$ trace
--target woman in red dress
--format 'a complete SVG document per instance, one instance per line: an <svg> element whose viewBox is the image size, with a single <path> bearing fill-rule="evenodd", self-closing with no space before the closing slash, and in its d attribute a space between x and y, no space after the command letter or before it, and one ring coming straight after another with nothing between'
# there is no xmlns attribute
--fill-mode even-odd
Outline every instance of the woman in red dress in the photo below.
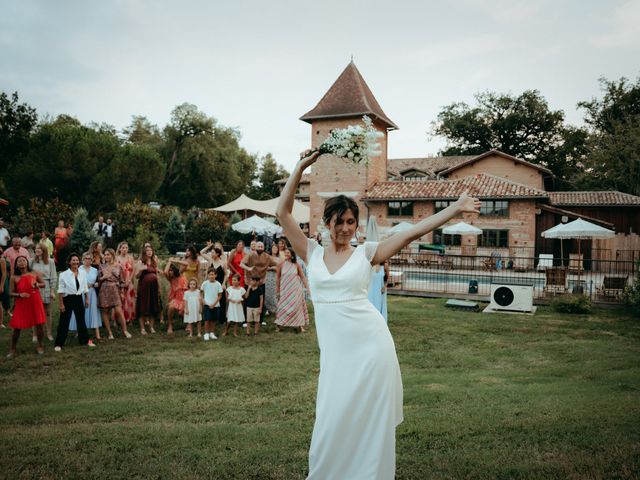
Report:
<svg viewBox="0 0 640 480"><path fill-rule="evenodd" d="M160 302L158 276L157 259L151 246L147 244L144 248L139 261L136 267L136 276L138 279L137 299L136 310L139 316L141 334L146 336L145 322L149 323L151 333L155 333L154 325L156 317L160 314Z"/></svg>
<svg viewBox="0 0 640 480"><path fill-rule="evenodd" d="M58 265L60 261L65 261L59 258L59 254L65 247L68 241L69 237L67 228L65 228L64 221L60 220L55 230L54 258L56 265Z"/></svg>
<svg viewBox="0 0 640 480"><path fill-rule="evenodd" d="M15 261L14 272L11 281L11 296L15 296L14 313L9 325L13 330L11 349L7 357L9 359L14 358L17 354L16 346L22 329L36 327L37 337L37 346L36 350L38 354L44 354L43 341L43 326L46 322L46 315L42 299L38 288L45 288L45 283L41 274L30 270L28 259L24 256L18 256Z"/></svg>
<svg viewBox="0 0 640 480"><path fill-rule="evenodd" d="M228 265L230 272L229 278L236 274L240 276L240 287L245 287L244 276L244 269L239 265L242 261L244 254L244 242L241 240L237 242L236 249L231 252L229 258Z"/></svg>

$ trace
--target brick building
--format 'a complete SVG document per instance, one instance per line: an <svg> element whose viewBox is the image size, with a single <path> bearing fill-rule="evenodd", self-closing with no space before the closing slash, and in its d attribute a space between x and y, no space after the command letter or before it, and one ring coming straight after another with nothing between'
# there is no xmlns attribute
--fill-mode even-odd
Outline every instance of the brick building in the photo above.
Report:
<svg viewBox="0 0 640 480"><path fill-rule="evenodd" d="M382 232L400 221L415 222L440 210L466 191L482 200L481 214L465 214L463 218L453 219L451 223L463 220L482 229L481 236L444 236L439 229L425 236L421 242L445 245L451 254L488 255L496 250L503 256L531 258L541 253L556 253L558 242L542 239L540 233L551 226L580 217L619 232L615 239L583 243L586 258L618 259L621 252L640 252L640 197L618 192L554 192L546 190L553 173L542 166L493 150L480 155L392 159L387 158L387 134L398 127L384 112L352 61L314 108L300 118L311 125L311 147L317 147L333 128L341 128L361 121L362 115L368 115L378 130L384 134L381 143L382 156L370 160L369 166L359 165L327 155L313 165L310 172L303 176L297 196L299 200L311 202L310 232L322 230L322 207L325 199L340 194L354 198L360 205L360 228L363 233L369 217L374 215ZM571 252L576 244L564 244L566 254Z"/></svg>

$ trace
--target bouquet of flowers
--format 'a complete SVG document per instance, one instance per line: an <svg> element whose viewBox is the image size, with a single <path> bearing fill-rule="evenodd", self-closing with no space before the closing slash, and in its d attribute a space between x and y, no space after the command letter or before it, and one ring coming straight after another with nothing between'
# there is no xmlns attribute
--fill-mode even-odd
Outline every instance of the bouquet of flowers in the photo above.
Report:
<svg viewBox="0 0 640 480"><path fill-rule="evenodd" d="M348 159L355 163L362 163L367 164L370 158L379 156L382 153L377 139L384 136L384 134L374 129L372 121L368 116L364 116L363 121L364 125L350 125L345 128L332 130L329 135L317 149L322 154L329 153L341 158Z"/></svg>

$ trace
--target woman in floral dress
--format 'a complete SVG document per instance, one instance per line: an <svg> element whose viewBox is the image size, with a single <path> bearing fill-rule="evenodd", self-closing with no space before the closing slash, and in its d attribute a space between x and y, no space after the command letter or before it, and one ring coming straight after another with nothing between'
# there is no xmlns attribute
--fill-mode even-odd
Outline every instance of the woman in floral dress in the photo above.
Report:
<svg viewBox="0 0 640 480"><path fill-rule="evenodd" d="M120 289L124 283L122 277L122 270L119 264L115 260L115 251L109 247L105 252L104 257L105 263L100 266L99 273L98 282L100 286L98 293L98 305L101 311L103 325L106 327L110 340L113 336L110 325L110 314L113 309L115 318L120 322L122 333L126 338L131 338L131 334L128 331L121 305Z"/></svg>
<svg viewBox="0 0 640 480"><path fill-rule="evenodd" d="M125 321L128 324L135 320L136 314L135 308L136 304L136 290L133 282L134 276L134 259L129 253L129 247L127 242L121 242L117 248L117 255L116 259L121 268L123 285L120 291L122 309Z"/></svg>

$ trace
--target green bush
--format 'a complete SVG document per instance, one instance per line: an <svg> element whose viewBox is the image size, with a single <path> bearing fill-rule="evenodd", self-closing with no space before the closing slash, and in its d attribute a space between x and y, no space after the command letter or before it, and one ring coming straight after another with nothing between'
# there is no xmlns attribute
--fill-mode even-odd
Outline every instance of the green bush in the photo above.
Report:
<svg viewBox="0 0 640 480"><path fill-rule="evenodd" d="M164 244L170 254L174 254L178 251L184 249L185 239L185 235L184 228L182 224L182 217L178 209L175 209L171 216L169 217L163 238Z"/></svg>
<svg viewBox="0 0 640 480"><path fill-rule="evenodd" d="M148 242L151 243L156 255L163 255L168 252L162 243L158 234L144 225L139 225L136 230L135 235L129 240L130 249L137 254L141 252L143 245Z"/></svg>
<svg viewBox="0 0 640 480"><path fill-rule="evenodd" d="M633 285L625 287L622 298L626 305L628 305L636 314L640 315L640 274L636 276ZM640 262L638 262L639 271L640 269Z"/></svg>
<svg viewBox="0 0 640 480"><path fill-rule="evenodd" d="M74 217L73 230L70 240L70 244L71 250L80 255L87 251L91 243L97 239L97 235L92 229L92 225L88 217L87 211L83 208L78 208Z"/></svg>
<svg viewBox="0 0 640 480"><path fill-rule="evenodd" d="M215 211L208 210L201 213L191 221L190 229L186 231L186 243L196 245L198 249L204 246L208 240L215 241L222 241L225 234L227 221L224 215Z"/></svg>
<svg viewBox="0 0 640 480"><path fill-rule="evenodd" d="M23 235L30 230L36 233L36 237L39 238L40 233L45 230L49 231L52 236L55 228L59 220L63 220L66 225L72 222L74 216L75 208L63 202L59 198L54 198L46 201L40 198L31 198L27 208L21 206L17 210L12 233Z"/></svg>
<svg viewBox="0 0 640 480"><path fill-rule="evenodd" d="M556 312L563 313L570 313L583 314L590 313L592 309L592 304L590 298L584 295L578 294L574 294L572 295L564 295L556 298L552 301L551 306Z"/></svg>

